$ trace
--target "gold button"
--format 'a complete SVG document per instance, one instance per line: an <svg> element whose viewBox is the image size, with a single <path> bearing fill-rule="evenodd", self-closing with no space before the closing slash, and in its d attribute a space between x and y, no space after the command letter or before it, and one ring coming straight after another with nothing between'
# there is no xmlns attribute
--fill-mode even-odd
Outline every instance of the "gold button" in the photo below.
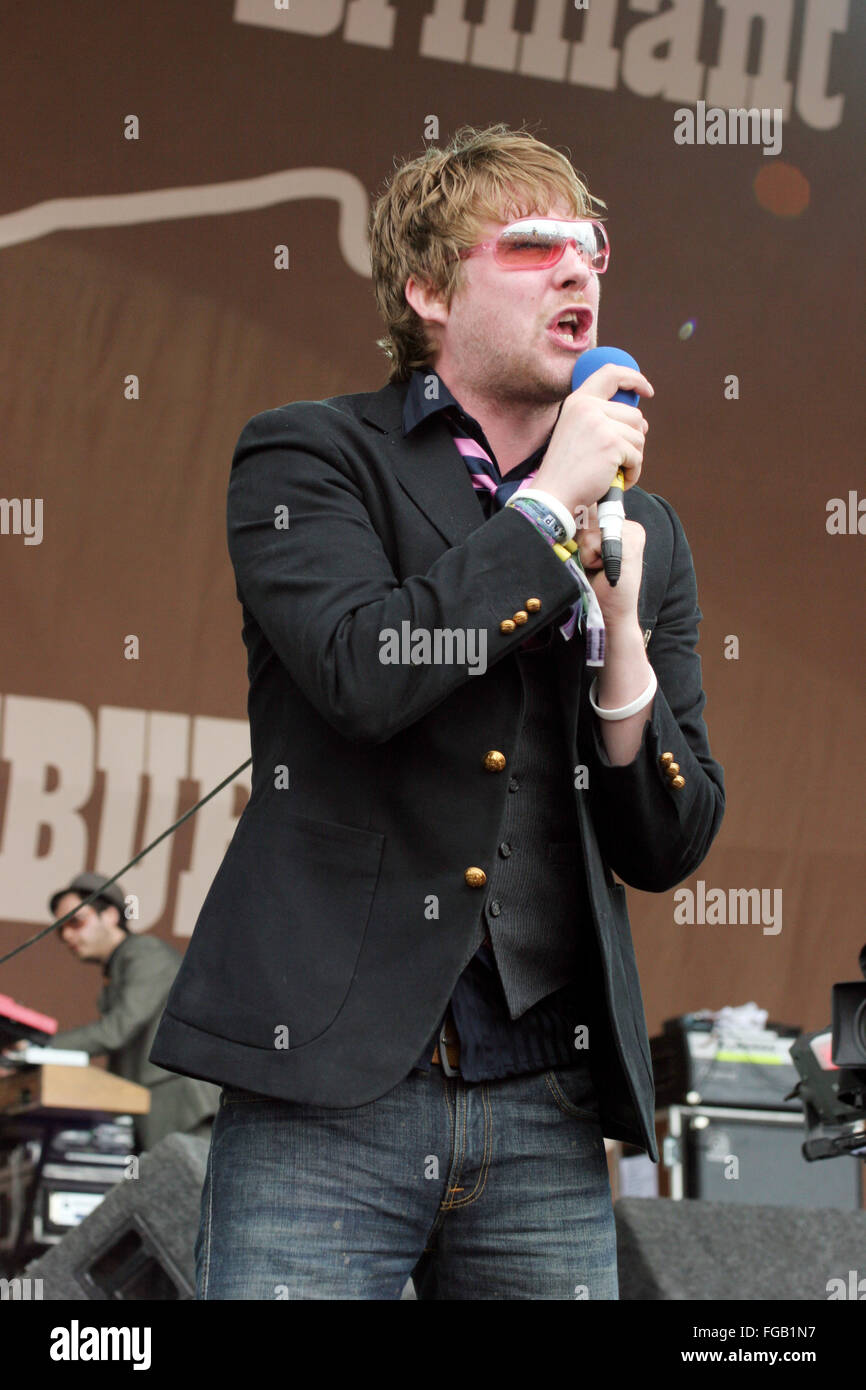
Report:
<svg viewBox="0 0 866 1390"><path fill-rule="evenodd" d="M505 634L509 634L513 632L516 626L515 622L510 619L505 619L500 624L500 631Z"/></svg>
<svg viewBox="0 0 866 1390"><path fill-rule="evenodd" d="M528 613L524 610L521 609L513 614L513 619L515 624L522 625L528 621Z"/></svg>
<svg viewBox="0 0 866 1390"><path fill-rule="evenodd" d="M664 752L660 757L659 761L662 766L665 767L670 763L674 761L674 756L672 752Z"/></svg>
<svg viewBox="0 0 866 1390"><path fill-rule="evenodd" d="M666 773L671 777L675 777L680 771L680 767L678 763L673 761L666 765Z"/></svg>
<svg viewBox="0 0 866 1390"><path fill-rule="evenodd" d="M540 610L542 606L541 600L536 597L531 597L526 600L525 606L528 611L532 612L536 612Z"/></svg>
<svg viewBox="0 0 866 1390"><path fill-rule="evenodd" d="M468 867L464 874L464 878L469 887L476 888L483 887L486 883L487 879L487 875L480 867Z"/></svg>
<svg viewBox="0 0 866 1390"><path fill-rule="evenodd" d="M671 779L670 784L671 788L680 789L685 785L685 779L680 774Z"/></svg>
<svg viewBox="0 0 866 1390"><path fill-rule="evenodd" d="M484 768L490 772L500 772L506 767L506 758L504 754L496 750L491 750L484 756L483 763Z"/></svg>

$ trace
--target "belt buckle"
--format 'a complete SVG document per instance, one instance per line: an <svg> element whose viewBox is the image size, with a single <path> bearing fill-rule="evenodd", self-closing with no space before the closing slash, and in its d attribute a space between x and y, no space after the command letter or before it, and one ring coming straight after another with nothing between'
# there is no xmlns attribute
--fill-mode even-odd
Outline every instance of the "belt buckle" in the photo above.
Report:
<svg viewBox="0 0 866 1390"><path fill-rule="evenodd" d="M459 1068L455 1070L451 1065L448 1056L446 1038L448 1019L446 1014L441 1026L438 1043L439 1058L444 1074L453 1077L459 1077L460 1073Z"/></svg>

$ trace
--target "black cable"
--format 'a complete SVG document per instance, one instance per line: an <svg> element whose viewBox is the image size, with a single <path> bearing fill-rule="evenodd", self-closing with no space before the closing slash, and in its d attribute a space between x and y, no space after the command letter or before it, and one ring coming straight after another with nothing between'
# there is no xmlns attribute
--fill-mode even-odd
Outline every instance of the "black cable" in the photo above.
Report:
<svg viewBox="0 0 866 1390"><path fill-rule="evenodd" d="M79 903L62 917L54 921L34 936L30 938L0 958L1 966L20 952L37 942L63 924L78 912L80 908L103 896L106 888L124 874L167 836L172 833L188 818L252 763L252 756L155 839L130 861L103 884L101 888Z"/></svg>

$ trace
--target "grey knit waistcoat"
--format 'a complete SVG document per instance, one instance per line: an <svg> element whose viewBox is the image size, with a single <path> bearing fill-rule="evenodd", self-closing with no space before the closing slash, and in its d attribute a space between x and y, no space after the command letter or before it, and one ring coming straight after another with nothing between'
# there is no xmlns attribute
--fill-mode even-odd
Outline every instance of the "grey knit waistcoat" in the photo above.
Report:
<svg viewBox="0 0 866 1390"><path fill-rule="evenodd" d="M578 980L587 957L585 933L591 928L579 828L574 801L574 773L566 744L551 652L551 648L520 651L516 656L524 688L524 713L517 746L510 757L504 775L510 777L496 852L488 879L482 917L490 937L511 1018L516 1019L539 1000L570 981Z"/></svg>

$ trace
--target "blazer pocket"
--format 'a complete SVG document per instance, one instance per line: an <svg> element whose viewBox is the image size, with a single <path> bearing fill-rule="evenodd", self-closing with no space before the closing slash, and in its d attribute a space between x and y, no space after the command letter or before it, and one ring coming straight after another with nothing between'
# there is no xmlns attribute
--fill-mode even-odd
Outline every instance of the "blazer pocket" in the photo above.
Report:
<svg viewBox="0 0 866 1390"><path fill-rule="evenodd" d="M377 832L310 819L281 808L278 797L246 810L202 908L178 982L176 997L168 1002L170 1012L202 1030L254 1047L287 1051L316 1039L333 1022L349 991L367 927L381 866L385 837Z"/></svg>

